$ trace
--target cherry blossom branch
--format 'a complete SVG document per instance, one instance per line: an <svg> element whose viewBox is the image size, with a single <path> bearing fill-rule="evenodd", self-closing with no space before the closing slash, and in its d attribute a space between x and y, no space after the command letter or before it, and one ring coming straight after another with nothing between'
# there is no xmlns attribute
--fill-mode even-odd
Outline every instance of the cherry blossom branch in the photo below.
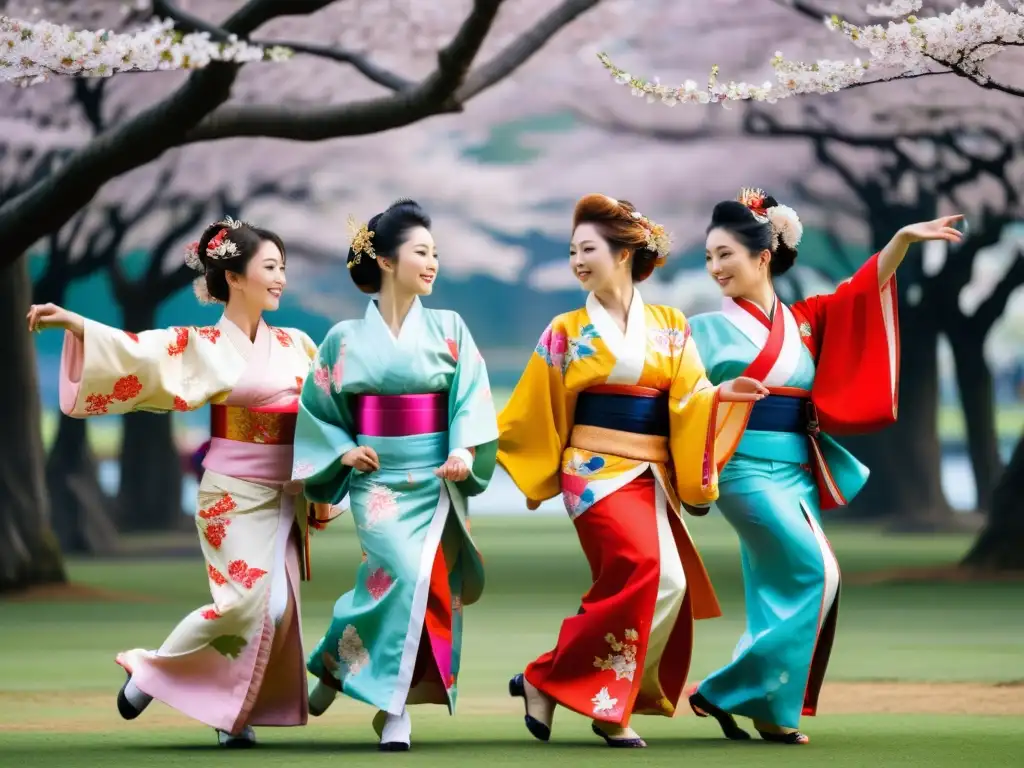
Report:
<svg viewBox="0 0 1024 768"><path fill-rule="evenodd" d="M1010 10L995 0L986 0L980 7L963 4L950 12L924 17L913 15L922 8L922 0L899 0L867 6L868 15L893 17L886 26L851 23L836 16L817 16L833 31L844 35L850 44L866 52L867 58L849 61L823 60L807 63L787 59L780 51L770 61L776 79L759 85L736 81L720 82L718 65L712 67L705 87L690 79L677 88L634 77L614 64L605 53L598 57L617 83L629 86L633 95L673 106L680 103L723 103L732 101L753 100L774 103L797 95L830 93L882 82L952 74L985 89L1024 97L1024 88L992 81L985 68L987 61L1006 48L1024 46L1024 6L1017 0L1009 0ZM777 4L794 9L803 16L814 17L817 12L812 5L794 0L776 0Z"/></svg>

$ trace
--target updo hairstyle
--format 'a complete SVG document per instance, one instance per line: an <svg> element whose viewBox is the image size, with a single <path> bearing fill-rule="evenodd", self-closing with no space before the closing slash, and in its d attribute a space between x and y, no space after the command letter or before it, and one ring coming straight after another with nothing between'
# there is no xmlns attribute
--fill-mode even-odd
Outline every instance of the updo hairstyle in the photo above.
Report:
<svg viewBox="0 0 1024 768"><path fill-rule="evenodd" d="M736 200L724 201L715 205L706 234L717 228L729 233L754 256L765 250L770 251L769 273L774 277L781 276L793 266L797 257L797 246L802 234L802 227L793 210L781 205L771 196L763 195L752 209L750 204Z"/></svg>
<svg viewBox="0 0 1024 768"><path fill-rule="evenodd" d="M285 247L281 238L274 232L242 222L229 219L212 224L206 228L191 254L190 264L195 269L197 260L202 275L199 279L205 286L205 297L200 289L196 291L201 300L209 300L226 304L230 295L227 277L229 271L243 276L249 264L264 242L272 242L280 251L282 259L286 259ZM214 245L230 243L234 245L233 252L218 256L209 253L212 240Z"/></svg>
<svg viewBox="0 0 1024 768"><path fill-rule="evenodd" d="M654 269L664 264L666 258L648 245L650 230L643 224L646 220L637 213L635 206L629 201L614 199L602 194L589 194L579 200L574 210L573 223L574 231L580 224L588 223L594 226L606 241L614 253L626 248L632 252L631 275L635 283L643 282L651 275Z"/></svg>
<svg viewBox="0 0 1024 768"><path fill-rule="evenodd" d="M398 199L387 210L372 217L366 225L366 229L373 235L368 240L374 256L368 255L364 250L357 253L351 245L347 257L347 264L352 280L361 291L368 294L380 293L382 282L382 272L376 259L383 257L396 260L399 248L407 241L409 232L418 227L431 229L431 219L418 203L410 199Z"/></svg>

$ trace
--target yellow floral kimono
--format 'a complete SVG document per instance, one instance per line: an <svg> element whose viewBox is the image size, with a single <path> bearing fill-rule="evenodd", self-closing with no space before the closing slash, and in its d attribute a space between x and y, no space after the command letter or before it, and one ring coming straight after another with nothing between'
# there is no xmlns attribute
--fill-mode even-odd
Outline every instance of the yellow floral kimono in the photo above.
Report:
<svg viewBox="0 0 1024 768"><path fill-rule="evenodd" d="M709 383L683 313L671 307L646 305L635 288L624 334L592 294L585 307L556 317L545 331L500 419L499 461L529 500L542 501L561 493L591 568L594 582L578 614L564 621L555 650L532 662L525 670L525 679L563 705L597 720L626 725L632 713L672 715L683 690L692 651L692 620L720 616L719 604L701 559L679 513L683 505L699 515L718 497L718 474L742 433L744 414L719 401L718 390Z"/></svg>

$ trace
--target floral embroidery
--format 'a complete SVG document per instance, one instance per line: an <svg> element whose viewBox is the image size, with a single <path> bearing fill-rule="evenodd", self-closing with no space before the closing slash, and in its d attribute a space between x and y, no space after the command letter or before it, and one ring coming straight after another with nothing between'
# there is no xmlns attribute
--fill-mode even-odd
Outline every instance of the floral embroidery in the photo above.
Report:
<svg viewBox="0 0 1024 768"><path fill-rule="evenodd" d="M313 475L315 471L315 465L309 462L298 462L293 466L292 477L297 480L303 480Z"/></svg>
<svg viewBox="0 0 1024 768"><path fill-rule="evenodd" d="M810 324L806 321L799 324L799 330L801 337L808 338L812 336L812 329Z"/></svg>
<svg viewBox="0 0 1024 768"><path fill-rule="evenodd" d="M574 450L568 461L564 465L564 472L582 476L587 476L597 472L604 467L605 461L603 457L596 455L592 455L588 458L578 450Z"/></svg>
<svg viewBox="0 0 1024 768"><path fill-rule="evenodd" d="M335 392L341 393L342 389L344 366L344 359L346 352L346 345L342 342L338 356L331 370L331 378L333 386Z"/></svg>
<svg viewBox="0 0 1024 768"><path fill-rule="evenodd" d="M267 571L254 567L250 568L245 560L240 559L230 562L228 568L228 576L234 581L242 585L247 589L252 589L256 582L261 578L267 574Z"/></svg>
<svg viewBox="0 0 1024 768"><path fill-rule="evenodd" d="M355 675L370 663L369 655L355 627L351 624L346 626L338 643L338 657L348 669L348 674Z"/></svg>
<svg viewBox="0 0 1024 768"><path fill-rule="evenodd" d="M91 415L106 414L109 406L113 401L126 402L138 396L144 388L136 375L127 375L115 381L111 394L94 393L86 396L86 412Z"/></svg>
<svg viewBox="0 0 1024 768"><path fill-rule="evenodd" d="M648 338L650 343L656 352L663 355L670 356L678 355L684 349L688 336L688 331L682 331L676 328L657 328L649 331Z"/></svg>
<svg viewBox="0 0 1024 768"><path fill-rule="evenodd" d="M215 620L221 618L221 614L214 608L209 608L202 611L201 615L203 619L208 620Z"/></svg>
<svg viewBox="0 0 1024 768"><path fill-rule="evenodd" d="M624 633L623 643L619 643L614 634L609 633L604 637L614 653L608 654L606 658L595 657L594 666L599 669L614 672L617 680L627 679L632 682L636 668L636 644L639 639L638 633L633 629L627 629Z"/></svg>
<svg viewBox="0 0 1024 768"><path fill-rule="evenodd" d="M459 351L457 342L451 338L446 338L445 341L449 352L454 361L457 362L459 358Z"/></svg>
<svg viewBox="0 0 1024 768"><path fill-rule="evenodd" d="M137 333L132 332L124 331L124 334L134 342L139 342L139 337Z"/></svg>
<svg viewBox="0 0 1024 768"><path fill-rule="evenodd" d="M369 498L367 504L367 519L364 528L372 528L397 516L399 512L399 505L397 500L401 493L379 483L372 483L369 489Z"/></svg>
<svg viewBox="0 0 1024 768"><path fill-rule="evenodd" d="M236 635L223 635L213 639L210 644L217 652L226 657L237 658L241 653L243 648L247 645L247 641L243 637Z"/></svg>
<svg viewBox="0 0 1024 768"><path fill-rule="evenodd" d="M330 371L326 365L324 365L315 369L313 376L315 385L326 395L330 397L330 388L331 384L330 379Z"/></svg>
<svg viewBox="0 0 1024 768"><path fill-rule="evenodd" d="M284 329L268 326L269 329L275 337L278 342L284 347L293 347L293 342L291 336Z"/></svg>
<svg viewBox="0 0 1024 768"><path fill-rule="evenodd" d="M173 408L175 411L184 412L191 410L188 402L179 396L175 396L173 402Z"/></svg>
<svg viewBox="0 0 1024 768"><path fill-rule="evenodd" d="M208 542L215 550L219 550L226 535L226 529L231 523L230 519L223 516L236 509L237 505L230 494L224 494L221 499L208 508L199 510L197 514L197 523L202 533Z"/></svg>
<svg viewBox="0 0 1024 768"><path fill-rule="evenodd" d="M221 335L221 331L215 327L211 326L209 327L200 327L196 329L199 336L215 344Z"/></svg>
<svg viewBox="0 0 1024 768"><path fill-rule="evenodd" d="M208 564L208 576L213 583L218 586L223 586L228 583L227 578L216 568L211 564Z"/></svg>
<svg viewBox="0 0 1024 768"><path fill-rule="evenodd" d="M612 711L618 703L618 699L611 697L607 687L603 687L591 700L593 704L593 713L596 714Z"/></svg>
<svg viewBox="0 0 1024 768"><path fill-rule="evenodd" d="M559 331L554 331L550 323L541 336L535 351L543 358L549 366L562 369L568 344L566 333Z"/></svg>
<svg viewBox="0 0 1024 768"><path fill-rule="evenodd" d="M172 357L180 355L184 352L187 347L189 340L189 329L185 327L176 327L171 329L175 335L175 341L168 345L167 350L168 355Z"/></svg>
<svg viewBox="0 0 1024 768"><path fill-rule="evenodd" d="M593 490L587 487L587 481L582 477L564 472L561 479L563 502L568 515L574 518L586 511L595 501L595 496Z"/></svg>
<svg viewBox="0 0 1024 768"><path fill-rule="evenodd" d="M393 580L390 574L384 568L377 568L369 574L366 580L366 588L370 595L376 600L380 600L388 591L393 584Z"/></svg>
<svg viewBox="0 0 1024 768"><path fill-rule="evenodd" d="M579 335L569 340L562 368L564 373L570 363L587 358L595 354L596 350L592 345L587 342L600 337L599 336L593 324L587 324L581 330Z"/></svg>

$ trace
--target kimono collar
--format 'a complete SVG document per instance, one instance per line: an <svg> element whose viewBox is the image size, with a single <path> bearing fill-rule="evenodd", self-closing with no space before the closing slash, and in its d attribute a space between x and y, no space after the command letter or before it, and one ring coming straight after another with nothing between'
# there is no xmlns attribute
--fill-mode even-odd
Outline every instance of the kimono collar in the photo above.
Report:
<svg viewBox="0 0 1024 768"><path fill-rule="evenodd" d="M646 351L646 319L644 302L638 289L634 286L632 300L627 314L626 331L622 332L610 314L596 297L594 293L589 294L586 301L586 311L598 334L615 357L619 359L639 356L641 364Z"/></svg>
<svg viewBox="0 0 1024 768"><path fill-rule="evenodd" d="M237 351L247 360L252 351L267 340L269 331L265 320L261 317L258 324L255 341L250 340L249 336L236 324L225 315L222 315L215 327L221 331L231 342Z"/></svg>
<svg viewBox="0 0 1024 768"><path fill-rule="evenodd" d="M391 329L380 313L377 299L372 299L368 304L364 319L370 326L382 331L395 343L403 343L410 339L417 334L423 323L423 308L419 297L415 297L408 313L404 319L396 339Z"/></svg>

